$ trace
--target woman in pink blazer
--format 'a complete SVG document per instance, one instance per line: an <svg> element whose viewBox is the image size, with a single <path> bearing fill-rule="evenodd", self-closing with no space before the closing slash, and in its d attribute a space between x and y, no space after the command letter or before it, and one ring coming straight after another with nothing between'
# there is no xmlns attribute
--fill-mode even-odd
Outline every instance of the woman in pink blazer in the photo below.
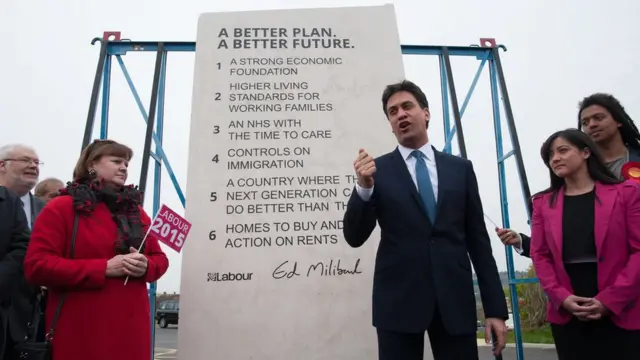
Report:
<svg viewBox="0 0 640 360"><path fill-rule="evenodd" d="M597 359L640 360L640 185L634 182L617 180L604 164L593 141L581 131L570 129L555 133L542 145L541 156L550 171L551 187L533 196L531 256L540 283L548 298L547 319L550 323L559 360L574 359Z"/></svg>

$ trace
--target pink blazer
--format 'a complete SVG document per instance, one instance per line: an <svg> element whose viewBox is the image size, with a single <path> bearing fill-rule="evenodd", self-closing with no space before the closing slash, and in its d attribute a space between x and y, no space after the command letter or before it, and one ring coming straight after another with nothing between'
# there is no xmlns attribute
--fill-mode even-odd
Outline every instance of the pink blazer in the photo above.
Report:
<svg viewBox="0 0 640 360"><path fill-rule="evenodd" d="M610 185L596 183L595 226L595 238L598 261L598 284L601 291L595 298L610 310L610 317L617 326L626 329L640 329L640 185L630 180L620 184ZM562 258L562 218L564 188L558 194L555 205L550 208L549 201L551 193L535 196L533 202L531 245L531 255L536 273L542 287L548 298L547 319L550 323L561 324L567 323L571 318L571 314L561 306L563 300L573 293L571 282L564 268Z"/></svg>

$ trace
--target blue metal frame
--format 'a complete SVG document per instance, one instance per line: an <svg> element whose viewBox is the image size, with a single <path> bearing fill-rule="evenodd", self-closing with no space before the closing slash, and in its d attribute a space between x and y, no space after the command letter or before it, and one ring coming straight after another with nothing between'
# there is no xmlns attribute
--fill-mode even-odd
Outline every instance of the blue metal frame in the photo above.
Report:
<svg viewBox="0 0 640 360"><path fill-rule="evenodd" d="M428 55L439 56L445 139L444 152L451 153L453 137L457 134L461 155L465 157L464 140L461 136L461 120L472 96L484 68L488 65L490 73L490 84L494 117L494 126L503 227L510 227L504 162L511 156L516 155L525 203L530 196L514 123L498 53L499 49L507 50L502 44L496 47L463 46L435 46L401 45L402 55ZM111 81L112 59L115 57L145 122L149 122L149 117L124 63L123 56L130 52L156 52L160 49L162 53L159 80L157 87L157 119L152 137L156 150L148 153L154 161L153 214L159 210L160 202L162 164L165 166L183 207L185 206L185 197L162 146L164 117L165 85L168 52L194 52L196 48L195 42L172 42L132 41L126 40L110 41L97 37L92 43L100 42L103 47L95 81L102 81L102 99L100 133L100 139L108 138L110 89ZM460 109L453 109L455 124L451 125L451 107L457 105L457 96L449 90L454 86L449 56L475 57L481 62ZM506 252L509 286L511 296L517 357L520 360L524 359L521 336L519 307L516 284L537 282L537 278L515 278L512 247L507 247ZM501 103L503 103L514 149L504 154L501 118ZM155 338L155 305L157 289L156 283L151 283L149 293L152 318L152 358L153 358ZM92 97L85 135L85 144L92 133L96 103ZM97 100L96 91L100 92L98 84L94 84L94 96Z"/></svg>

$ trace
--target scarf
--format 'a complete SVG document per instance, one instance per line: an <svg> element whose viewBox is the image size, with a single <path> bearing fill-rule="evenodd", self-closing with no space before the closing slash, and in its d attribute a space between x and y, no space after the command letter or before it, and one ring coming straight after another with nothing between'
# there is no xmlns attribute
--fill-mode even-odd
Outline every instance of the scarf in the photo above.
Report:
<svg viewBox="0 0 640 360"><path fill-rule="evenodd" d="M83 182L68 182L66 187L61 190L59 195L70 195L73 199L73 205L75 210L80 215L89 216L94 210L96 205L100 203L104 203L111 213L112 219L116 224L118 228L118 236L114 242L115 251L119 254L130 254L130 247L138 249L142 242L145 233L141 222L140 211L140 204L142 203L143 195L136 186L131 185L119 187L107 186L102 182L97 180Z"/></svg>

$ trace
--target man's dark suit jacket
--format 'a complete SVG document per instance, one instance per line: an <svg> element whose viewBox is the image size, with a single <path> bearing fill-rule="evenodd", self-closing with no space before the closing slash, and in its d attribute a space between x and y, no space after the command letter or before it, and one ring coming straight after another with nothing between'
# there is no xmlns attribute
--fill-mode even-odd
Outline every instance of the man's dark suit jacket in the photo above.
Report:
<svg viewBox="0 0 640 360"><path fill-rule="evenodd" d="M520 233L521 239L521 245L522 251L519 255L526 257L530 257L530 248L531 240L530 236L526 235L527 234Z"/></svg>
<svg viewBox="0 0 640 360"><path fill-rule="evenodd" d="M36 306L37 295L39 292L39 287L28 283L24 275L20 280L17 291L15 291L11 301L11 305L9 313L9 324L14 341L20 341L26 337L28 328L27 325L34 320L34 306ZM45 205L45 203L29 192L31 215L31 226L33 227L39 214ZM35 309L35 311L40 311L40 309ZM39 322L38 326L42 325Z"/></svg>
<svg viewBox="0 0 640 360"><path fill-rule="evenodd" d="M0 355L4 347L4 342L9 321L10 308L15 294L19 291L21 279L24 279L23 268L23 262L28 244L30 233L25 213L20 199L18 195L4 187L0 186L0 326Z"/></svg>
<svg viewBox="0 0 640 360"><path fill-rule="evenodd" d="M363 246L378 222L381 229L381 239L376 258L373 285L373 326L381 329L400 332L417 333L426 331L437 308L448 333L452 335L472 334L477 331L476 306L470 258L477 275L485 316L504 319L509 318L506 301L484 220L477 182L471 161L434 150L438 176L437 215L433 227L422 205L418 192L400 152L397 150L375 159L376 169L374 190L370 201L364 202L354 188L345 213L343 230L346 241L353 247Z"/></svg>
<svg viewBox="0 0 640 360"><path fill-rule="evenodd" d="M34 224L37 217L42 210L46 204L46 203L31 193L29 193L30 200L31 216L31 226L33 227Z"/></svg>

